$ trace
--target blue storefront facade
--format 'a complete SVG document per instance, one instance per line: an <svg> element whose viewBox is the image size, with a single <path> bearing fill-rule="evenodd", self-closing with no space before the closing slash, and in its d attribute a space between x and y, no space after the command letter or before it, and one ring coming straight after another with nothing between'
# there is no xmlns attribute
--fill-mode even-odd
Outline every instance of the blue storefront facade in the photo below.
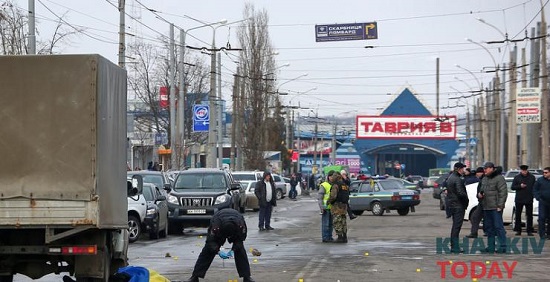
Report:
<svg viewBox="0 0 550 282"><path fill-rule="evenodd" d="M390 174L396 176L414 174L427 176L430 168L448 167L452 157L459 146L457 139L456 116L439 116L429 111L423 103L414 95L410 89L405 88L383 111L379 116L366 116L358 115L356 121L356 139L353 145L361 157L362 164L369 169L370 173L374 175Z"/></svg>

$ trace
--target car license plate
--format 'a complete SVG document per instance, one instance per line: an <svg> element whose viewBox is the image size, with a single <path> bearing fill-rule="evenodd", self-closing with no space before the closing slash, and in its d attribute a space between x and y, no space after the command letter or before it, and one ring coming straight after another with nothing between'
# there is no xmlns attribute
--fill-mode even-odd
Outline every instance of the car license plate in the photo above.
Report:
<svg viewBox="0 0 550 282"><path fill-rule="evenodd" d="M402 199L405 200L411 200L412 198L412 196L402 196Z"/></svg>
<svg viewBox="0 0 550 282"><path fill-rule="evenodd" d="M204 209L189 209L191 210L187 210L187 214L206 214L206 210Z"/></svg>

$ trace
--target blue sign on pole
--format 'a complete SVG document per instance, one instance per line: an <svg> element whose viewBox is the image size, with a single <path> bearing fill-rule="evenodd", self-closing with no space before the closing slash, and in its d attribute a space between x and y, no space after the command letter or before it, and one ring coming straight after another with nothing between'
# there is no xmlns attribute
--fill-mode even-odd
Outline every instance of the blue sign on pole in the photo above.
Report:
<svg viewBox="0 0 550 282"><path fill-rule="evenodd" d="M166 132L162 132L160 133L156 133L155 136L155 145L160 145L169 143L168 142L167 138L167 134Z"/></svg>
<svg viewBox="0 0 550 282"><path fill-rule="evenodd" d="M207 105L206 105L197 104L193 105L193 131L196 132L205 132L209 131L209 127L210 115L209 106Z"/></svg>
<svg viewBox="0 0 550 282"><path fill-rule="evenodd" d="M323 25L316 25L315 28L316 42L339 41L356 40L360 40L377 39L377 22L370 22L368 23L335 24Z"/></svg>

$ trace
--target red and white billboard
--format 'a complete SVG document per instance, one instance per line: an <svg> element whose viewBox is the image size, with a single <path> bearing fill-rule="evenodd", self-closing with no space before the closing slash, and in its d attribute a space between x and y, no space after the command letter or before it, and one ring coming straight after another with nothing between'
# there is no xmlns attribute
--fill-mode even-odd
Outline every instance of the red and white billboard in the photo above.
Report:
<svg viewBox="0 0 550 282"><path fill-rule="evenodd" d="M159 105L161 109L168 108L169 106L169 90L167 87L163 86L161 86L159 92Z"/></svg>
<svg viewBox="0 0 550 282"><path fill-rule="evenodd" d="M438 118L434 116L357 116L356 125L357 138L362 139L408 139L412 138L421 139L452 139L456 138L456 116L446 116Z"/></svg>

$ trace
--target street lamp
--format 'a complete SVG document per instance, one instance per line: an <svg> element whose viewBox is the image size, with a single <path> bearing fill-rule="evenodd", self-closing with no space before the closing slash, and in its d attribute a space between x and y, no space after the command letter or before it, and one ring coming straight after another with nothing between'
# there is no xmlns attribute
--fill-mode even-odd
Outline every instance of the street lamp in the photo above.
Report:
<svg viewBox="0 0 550 282"><path fill-rule="evenodd" d="M277 91L278 93L280 89L282 85L283 85L296 80L301 78L304 77L308 76L308 73L304 73L304 74L298 76L294 78L288 80L280 84L277 89Z"/></svg>
<svg viewBox="0 0 550 282"><path fill-rule="evenodd" d="M469 104L468 97L464 95L464 93L451 86L450 87L450 88L463 95L460 97L453 97L448 99L452 99L463 99L466 103L466 150L465 159L469 162L470 162L469 166L472 167L476 167L477 163L476 157L477 153L473 153L473 157L471 161L470 158L470 150L471 152L470 143L471 136L470 119ZM477 152L476 147L473 148ZM458 104L458 100L457 100L457 104Z"/></svg>
<svg viewBox="0 0 550 282"><path fill-rule="evenodd" d="M505 114L501 111L505 111L504 106L505 100L503 95L502 100L499 96L500 83L499 76L499 67L492 53L483 45L468 38L466 40L483 48L490 56L493 62L495 70L494 69L495 75L494 90L493 97L495 98L494 103L500 106L500 110L494 113L500 118L496 119L497 125L495 128L495 134L490 134L494 136L499 134L499 139L496 148L500 149L499 150L499 154L497 156L496 151L494 151L490 159L495 159L499 158L499 162L504 163L504 146L505 136L504 132ZM495 150L495 148L495 146L491 146L491 150Z"/></svg>
<svg viewBox="0 0 550 282"><path fill-rule="evenodd" d="M484 20L485 19L480 18L476 18L476 20L493 28L499 32L501 34L505 41L508 41L508 35L507 33L505 34L498 28L492 24L489 23Z"/></svg>
<svg viewBox="0 0 550 282"><path fill-rule="evenodd" d="M300 96L310 92L313 91L317 90L318 88L316 87L314 87L305 91L299 92L301 91L296 91L296 95L289 100L289 105L291 105L291 102L296 98ZM284 95L286 95L285 93Z"/></svg>
<svg viewBox="0 0 550 282"><path fill-rule="evenodd" d="M472 91L472 87L465 81L456 76L454 76L454 79L461 82L465 85L470 89L470 93L474 92ZM472 94L468 95L469 96ZM467 98L466 96L465 98Z"/></svg>
<svg viewBox="0 0 550 282"><path fill-rule="evenodd" d="M208 24L202 21L186 15L184 17L194 20L212 28L213 34L210 52L211 57L210 88L208 99L210 108L210 123L208 133L208 148L209 152L207 153L206 166L211 168L216 166L216 149L218 142L221 142L220 138L216 135L215 126L220 134L221 133L222 121L217 115L217 111L215 103L215 99L221 99L221 93L216 96L216 79L217 75L216 70L217 63L216 56L217 51L215 42L216 34L216 30L220 27L242 22L248 20L249 18L227 23L227 20L216 24ZM221 167L223 155L222 156L223 148L221 143L218 149L219 158L218 162L218 166Z"/></svg>
<svg viewBox="0 0 550 282"><path fill-rule="evenodd" d="M180 56L180 60L178 66L180 73L180 86L178 96L178 107L176 117L177 115L177 134L178 138L176 148L180 148L183 149L184 144L180 144L185 142L185 112L184 114L185 100L184 96L185 82L184 59L186 46L185 45L186 37L189 32L193 30L218 24L224 24L228 20L224 19L214 23L204 23L200 20L192 19L194 20L203 23L203 25L197 26L186 30L184 29L180 29L180 46L179 50ZM183 157L183 166L185 166L185 157ZM181 166L178 168L181 169Z"/></svg>
<svg viewBox="0 0 550 282"><path fill-rule="evenodd" d="M473 76L476 81L480 91L481 91L482 87L480 82L476 75L471 71L457 64L455 64L456 67L466 71Z"/></svg>

